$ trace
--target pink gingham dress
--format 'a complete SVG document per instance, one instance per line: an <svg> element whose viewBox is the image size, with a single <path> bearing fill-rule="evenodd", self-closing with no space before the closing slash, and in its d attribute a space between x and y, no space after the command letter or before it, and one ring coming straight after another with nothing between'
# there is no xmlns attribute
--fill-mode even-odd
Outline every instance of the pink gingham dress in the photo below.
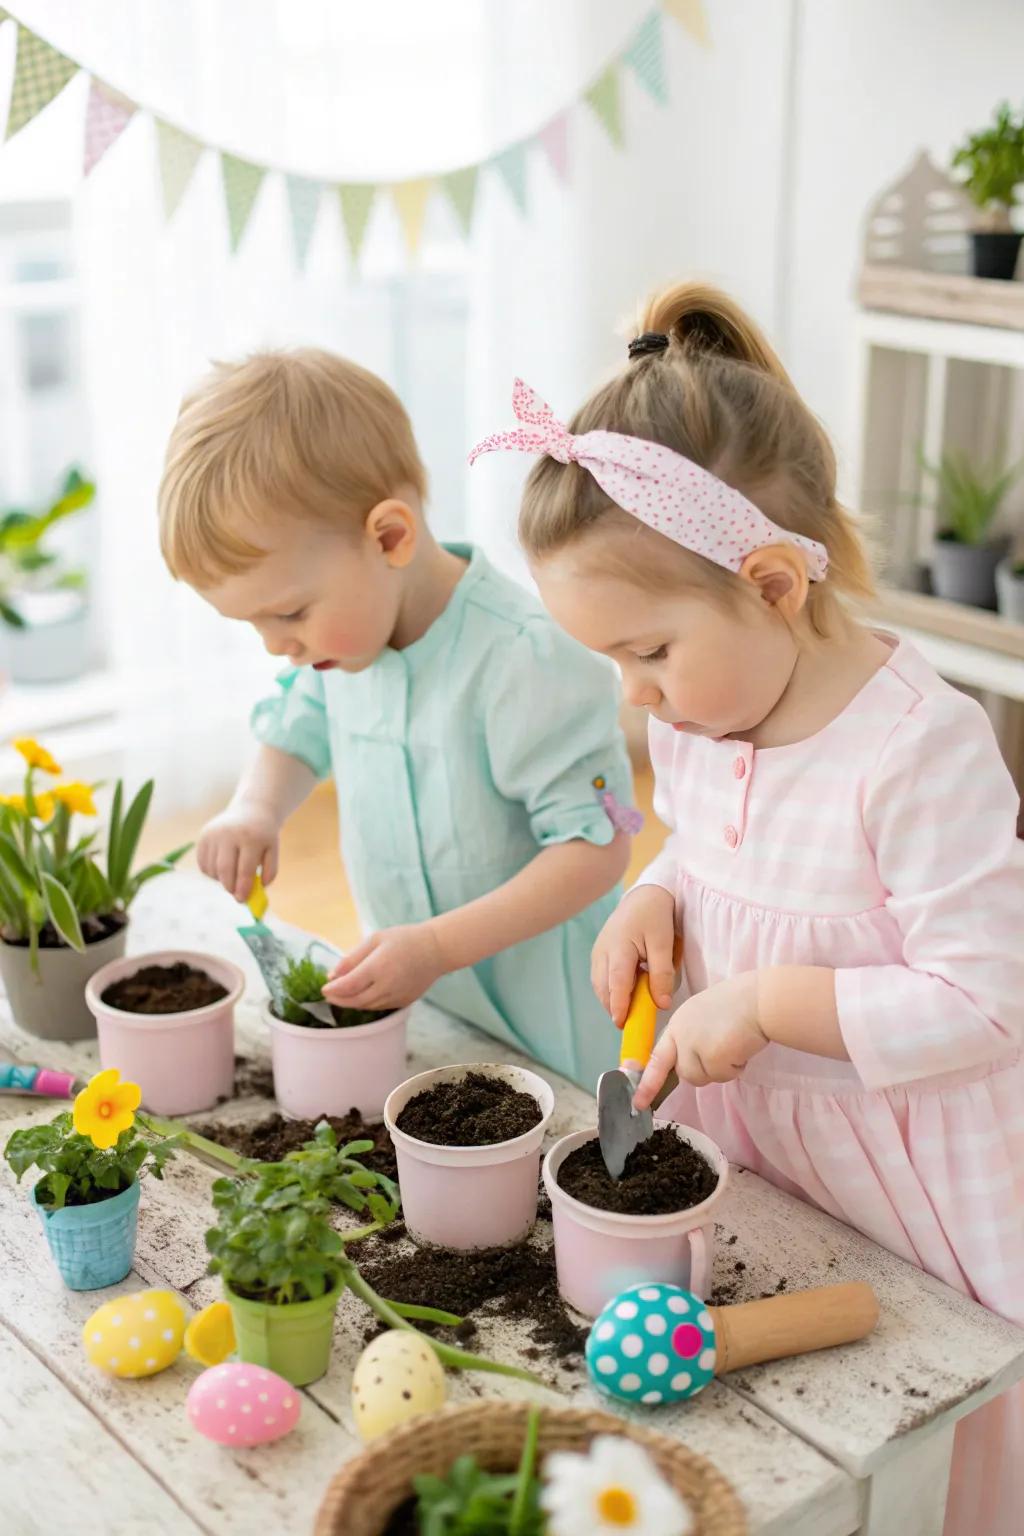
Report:
<svg viewBox="0 0 1024 1536"><path fill-rule="evenodd" d="M770 1045L750 1062L735 1082L673 1092L662 1112L705 1131L736 1161L857 1228L868 1237L1024 1326L1024 846L1014 837L1018 798L980 706L944 683L913 647L884 635L891 657L835 719L806 741L764 751L738 741L693 738L652 721L649 740L656 776L655 809L672 834L641 880L675 894L688 991L697 992L739 972L783 963L834 967L839 1017L849 1063ZM1024 1396L1017 1390L972 1415L959 1429L946 1536L1018 1536L1024 1528Z"/></svg>

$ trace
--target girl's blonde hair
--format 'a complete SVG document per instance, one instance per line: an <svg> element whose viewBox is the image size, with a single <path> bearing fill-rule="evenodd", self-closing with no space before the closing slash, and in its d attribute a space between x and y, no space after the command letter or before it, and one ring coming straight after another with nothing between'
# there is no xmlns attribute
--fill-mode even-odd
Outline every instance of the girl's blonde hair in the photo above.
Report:
<svg viewBox="0 0 1024 1536"><path fill-rule="evenodd" d="M395 393L377 376L345 359L317 348L261 352L239 363L221 363L186 396L169 441L158 500L161 548L172 575L202 589L243 570L266 554L248 533L286 517L302 518L360 531L368 512L381 501L411 487L422 500L426 495L426 475L406 412Z"/></svg>
<svg viewBox="0 0 1024 1536"><path fill-rule="evenodd" d="M836 460L826 433L800 397L773 349L742 309L718 289L697 283L681 283L650 299L639 330L668 335L668 347L639 356L587 401L569 424L574 435L601 429L655 441L704 467L741 492L781 527L823 542L830 558L827 579L810 585L807 610L816 633L828 634L837 594L868 597L874 589L865 544L850 515L836 502ZM540 560L585 537L588 559L659 590L698 585L727 600L750 590L737 575L668 540L616 506L586 469L545 456L534 465L526 484L519 524L520 539L528 556Z"/></svg>

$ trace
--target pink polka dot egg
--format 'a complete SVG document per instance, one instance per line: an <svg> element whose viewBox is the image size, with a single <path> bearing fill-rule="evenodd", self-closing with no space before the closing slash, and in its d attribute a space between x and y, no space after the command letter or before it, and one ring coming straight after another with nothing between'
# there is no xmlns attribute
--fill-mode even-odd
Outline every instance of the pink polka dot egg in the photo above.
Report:
<svg viewBox="0 0 1024 1536"><path fill-rule="evenodd" d="M263 1367L239 1362L229 1362L207 1369L195 1380L188 1394L187 1413L192 1426L210 1440L225 1446L251 1447L275 1441L293 1430L300 1416L300 1393L279 1375Z"/></svg>

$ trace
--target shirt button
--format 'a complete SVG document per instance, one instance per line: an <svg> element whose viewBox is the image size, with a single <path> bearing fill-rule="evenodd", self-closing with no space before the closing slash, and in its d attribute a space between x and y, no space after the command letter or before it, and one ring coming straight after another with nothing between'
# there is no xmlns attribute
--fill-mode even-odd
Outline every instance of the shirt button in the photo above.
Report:
<svg viewBox="0 0 1024 1536"><path fill-rule="evenodd" d="M745 760L739 755L734 761L733 768L734 775L737 780L741 780L745 777L747 769Z"/></svg>
<svg viewBox="0 0 1024 1536"><path fill-rule="evenodd" d="M731 825L725 828L724 833L724 838L727 845L733 850L737 847L739 840L739 835L737 829Z"/></svg>

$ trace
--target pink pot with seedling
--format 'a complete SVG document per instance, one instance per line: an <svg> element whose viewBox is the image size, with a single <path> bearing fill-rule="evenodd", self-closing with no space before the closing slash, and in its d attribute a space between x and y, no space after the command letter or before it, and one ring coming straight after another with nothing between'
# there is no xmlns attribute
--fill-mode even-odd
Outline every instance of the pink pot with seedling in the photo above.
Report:
<svg viewBox="0 0 1024 1536"><path fill-rule="evenodd" d="M634 1285L658 1282L681 1287L703 1298L708 1294L712 1269L715 1210L727 1187L729 1165L724 1153L714 1142L693 1128L657 1119L654 1127L666 1126L706 1158L718 1176L715 1188L703 1202L688 1209L661 1215L631 1215L597 1209L570 1196L558 1183L558 1171L571 1152L597 1137L596 1129L575 1132L560 1139L547 1154L543 1170L544 1185L551 1201L559 1293L570 1305L587 1317L595 1317L610 1300Z"/></svg>
<svg viewBox="0 0 1024 1536"><path fill-rule="evenodd" d="M262 1014L270 1030L275 1097L283 1114L296 1119L313 1119L323 1115L343 1117L356 1108L366 1121L380 1121L388 1096L406 1074L406 1040L409 1009L403 1009L366 1024L332 1028L292 1024L276 1017L267 1001Z"/></svg>
<svg viewBox="0 0 1024 1536"><path fill-rule="evenodd" d="M244 975L237 965L218 957L180 950L169 950L115 960L94 974L86 986L86 1001L96 1020L102 1068L116 1067L122 1078L140 1084L143 1106L159 1115L178 1116L212 1108L218 1101L232 1097L234 1085L234 1010L244 991ZM203 1007L175 1013L135 1013L103 1002L103 994L112 986L149 966L168 967L182 962L201 971L225 989L226 996Z"/></svg>
<svg viewBox="0 0 1024 1536"><path fill-rule="evenodd" d="M439 1067L406 1080L389 1095L383 1116L396 1150L404 1220L410 1236L421 1245L467 1251L489 1247L510 1246L527 1236L536 1219L541 1146L554 1105L553 1089L537 1074L516 1066L490 1064ZM400 1130L396 1122L410 1100L444 1082L459 1081L471 1072L497 1077L536 1100L541 1115L538 1123L522 1135L506 1141L474 1146L442 1145L423 1141Z"/></svg>

